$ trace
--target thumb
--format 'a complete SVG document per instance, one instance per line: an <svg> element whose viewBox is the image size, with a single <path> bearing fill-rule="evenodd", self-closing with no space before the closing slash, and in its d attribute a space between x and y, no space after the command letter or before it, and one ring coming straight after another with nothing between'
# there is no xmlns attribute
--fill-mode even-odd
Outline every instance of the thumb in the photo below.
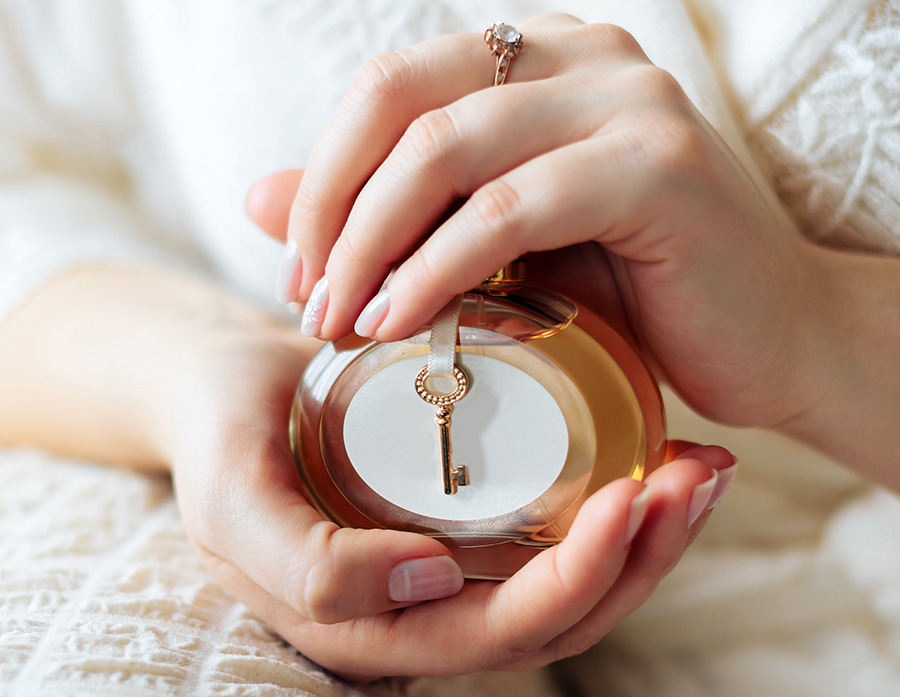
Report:
<svg viewBox="0 0 900 697"><path fill-rule="evenodd" d="M301 615L317 623L330 624L373 615L425 601L454 595L463 587L463 574L447 549L436 539L417 534L392 530L343 528L323 518L297 490L283 488L274 490L270 481L267 487L229 497L233 509L208 550L238 567L257 584Z"/></svg>
<svg viewBox="0 0 900 697"><path fill-rule="evenodd" d="M245 209L250 219L265 232L276 240L284 242L287 236L288 225L292 205L304 173L304 169L288 169L271 174L256 182L248 192L245 202Z"/></svg>

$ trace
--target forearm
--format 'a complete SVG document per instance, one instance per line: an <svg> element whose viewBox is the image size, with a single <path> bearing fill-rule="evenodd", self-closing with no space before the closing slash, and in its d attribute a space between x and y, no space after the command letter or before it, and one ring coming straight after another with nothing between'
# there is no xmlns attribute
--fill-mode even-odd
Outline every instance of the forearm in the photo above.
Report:
<svg viewBox="0 0 900 697"><path fill-rule="evenodd" d="M806 410L782 426L782 430L826 452L868 477L900 491L900 258L857 254L823 249L816 252L828 281L822 286L828 293L812 301L811 311L816 313L822 327L821 338L807 356L801 355L796 358L811 369L808 380L812 397Z"/></svg>
<svg viewBox="0 0 900 697"><path fill-rule="evenodd" d="M189 367L192 354L210 331L239 326L247 331L285 333L280 324L207 281L180 273L93 267L66 274L35 294L0 325L0 445L33 446L70 456L123 463L154 469L166 469L169 462L169 425L180 401L178 386Z"/></svg>

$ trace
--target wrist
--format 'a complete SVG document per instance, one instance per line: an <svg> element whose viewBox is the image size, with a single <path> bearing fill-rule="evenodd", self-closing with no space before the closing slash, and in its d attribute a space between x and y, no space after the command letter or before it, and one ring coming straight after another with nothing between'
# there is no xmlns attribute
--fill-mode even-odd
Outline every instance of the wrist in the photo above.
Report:
<svg viewBox="0 0 900 697"><path fill-rule="evenodd" d="M866 291L873 270L864 268L868 258L858 254L821 247L810 243L807 248L814 267L815 285L804 293L804 301L807 307L805 326L806 340L796 352L792 371L796 376L791 388L797 394L799 407L776 426L778 430L849 462L848 454L854 449L854 437L845 430L854 420L854 415L848 414L848 406L853 413L879 391L879 386L890 382L888 373L879 374L872 369L876 363L865 357L873 354L872 340L877 336L879 320L872 311L872 299ZM842 442L848 449L845 454Z"/></svg>
<svg viewBox="0 0 900 697"><path fill-rule="evenodd" d="M157 384L146 405L154 423L152 439L167 464L176 462L180 453L191 446L204 424L240 421L243 408L250 402L268 399L284 401L292 396L304 368L321 343L317 340L303 337L297 328L215 286L205 285L184 295L178 319L168 326L155 369Z"/></svg>
<svg viewBox="0 0 900 697"><path fill-rule="evenodd" d="M759 424L789 434L811 418L826 398L830 385L823 377L834 373L834 328L832 316L836 306L834 279L835 270L820 247L799 237L797 247L792 253L794 284L782 307L776 308L784 328L781 367L771 387L772 402L771 413L777 417L768 422Z"/></svg>
<svg viewBox="0 0 900 697"><path fill-rule="evenodd" d="M0 435L3 446L33 446L67 456L129 465L145 469L166 470L172 459L172 435L190 426L177 422L176 415L184 412L201 388L202 366L217 359L220 347L235 344L238 337L252 338L256 343L287 343L295 332L259 309L237 299L207 280L169 271L86 267L59 277L35 293L0 325Z"/></svg>

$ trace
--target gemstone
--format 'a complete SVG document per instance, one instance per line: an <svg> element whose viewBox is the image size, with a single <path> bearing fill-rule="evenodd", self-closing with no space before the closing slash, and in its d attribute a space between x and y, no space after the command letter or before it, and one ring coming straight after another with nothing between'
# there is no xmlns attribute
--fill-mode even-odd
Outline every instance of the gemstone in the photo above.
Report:
<svg viewBox="0 0 900 697"><path fill-rule="evenodd" d="M500 40L506 43L514 43L521 38L521 34L513 26L502 23L497 25L496 34Z"/></svg>

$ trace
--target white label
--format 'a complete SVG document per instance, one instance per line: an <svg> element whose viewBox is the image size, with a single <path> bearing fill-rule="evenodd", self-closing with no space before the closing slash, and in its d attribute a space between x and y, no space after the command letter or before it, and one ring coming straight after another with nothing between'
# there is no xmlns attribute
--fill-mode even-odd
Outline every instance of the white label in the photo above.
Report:
<svg viewBox="0 0 900 697"><path fill-rule="evenodd" d="M453 407L451 426L453 466L466 465L471 483L449 496L443 492L438 426L434 422L436 408L423 401L415 392L414 381L425 360L422 356L405 359L384 368L363 384L351 401L344 422L344 442L350 460L364 482L385 499L402 508L432 518L461 521L482 519L510 513L528 504L544 493L559 476L568 455L568 433L564 416L552 396L532 376L500 360L479 355L465 354L459 361L470 377L470 391Z"/></svg>

